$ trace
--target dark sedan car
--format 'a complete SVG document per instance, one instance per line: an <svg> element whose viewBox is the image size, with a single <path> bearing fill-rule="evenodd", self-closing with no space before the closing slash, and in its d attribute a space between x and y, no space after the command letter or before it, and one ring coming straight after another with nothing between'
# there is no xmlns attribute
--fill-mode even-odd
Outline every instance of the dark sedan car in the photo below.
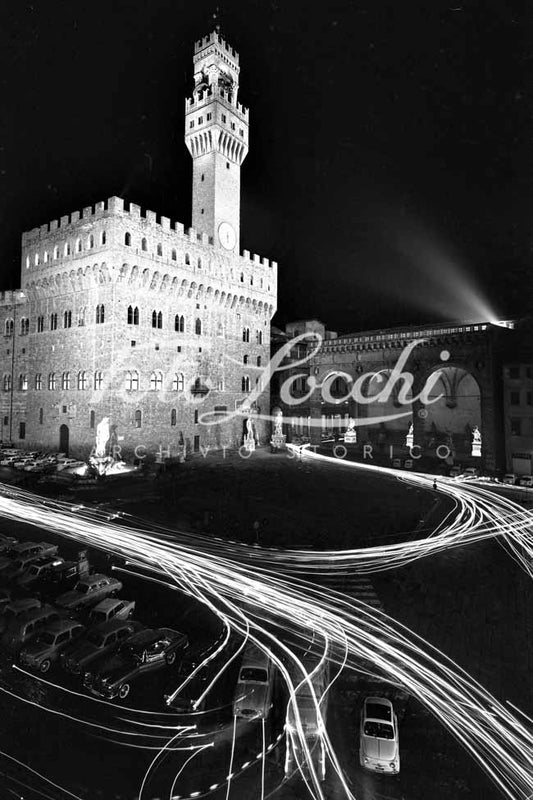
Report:
<svg viewBox="0 0 533 800"><path fill-rule="evenodd" d="M104 656L109 656L118 650L121 644L130 638L142 628L141 624L134 621L116 618L109 621L96 625L78 642L67 648L61 655L61 663L65 670L73 674L86 676L89 670L95 671L96 662L101 660Z"/></svg>
<svg viewBox="0 0 533 800"><path fill-rule="evenodd" d="M93 693L108 699L118 698L122 699L126 698L130 691L132 682L146 672L152 671L174 663L178 655L188 648L188 637L184 634L169 628L143 630L136 634L123 644L115 656L101 665L96 673L85 678L84 683Z"/></svg>

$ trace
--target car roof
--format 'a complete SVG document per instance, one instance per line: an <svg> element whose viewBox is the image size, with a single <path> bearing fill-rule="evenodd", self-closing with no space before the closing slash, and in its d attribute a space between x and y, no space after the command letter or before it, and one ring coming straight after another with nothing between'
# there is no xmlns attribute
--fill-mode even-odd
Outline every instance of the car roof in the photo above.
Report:
<svg viewBox="0 0 533 800"><path fill-rule="evenodd" d="M23 552L27 549L32 548L38 545L38 543L31 541L29 542L18 542L20 543L14 545L13 548L14 551L22 553Z"/></svg>
<svg viewBox="0 0 533 800"><path fill-rule="evenodd" d="M392 722L392 717L393 707L391 701L383 697L367 697L365 700L365 707L368 711L368 706L372 705L376 707L373 714L367 717L367 719L373 719L379 721Z"/></svg>
<svg viewBox="0 0 533 800"><path fill-rule="evenodd" d="M183 635L171 629L164 628L160 629L146 629L138 632L129 640L128 644L135 647L148 645L159 640L159 639L166 638L169 634L176 635Z"/></svg>
<svg viewBox="0 0 533 800"><path fill-rule="evenodd" d="M114 618L114 619L103 622L98 624L92 630L99 633L107 633L127 627L134 627L133 621L129 620L123 620Z"/></svg>
<svg viewBox="0 0 533 800"><path fill-rule="evenodd" d="M91 613L98 611L107 610L114 607L119 604L123 603L124 601L118 598L106 598L101 601L92 609Z"/></svg>
<svg viewBox="0 0 533 800"><path fill-rule="evenodd" d="M82 625L78 620L66 619L61 619L51 622L46 628L46 630L53 633L59 633L73 628Z"/></svg>
<svg viewBox="0 0 533 800"><path fill-rule="evenodd" d="M38 619L51 613L58 613L58 610L53 606L49 604L46 604L38 608L31 609L31 610L20 615L21 616L17 619L17 623L23 624L24 622L31 621L34 619Z"/></svg>

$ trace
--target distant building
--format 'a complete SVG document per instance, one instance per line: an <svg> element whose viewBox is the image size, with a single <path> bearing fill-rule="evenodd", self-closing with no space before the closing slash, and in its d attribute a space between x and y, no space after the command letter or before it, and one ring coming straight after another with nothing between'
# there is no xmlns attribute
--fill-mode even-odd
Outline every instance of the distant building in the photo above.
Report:
<svg viewBox="0 0 533 800"><path fill-rule="evenodd" d="M141 451L175 448L184 441L190 449L241 445L247 415L257 412L268 413L270 404L268 386L253 409L247 409L247 399L270 355L270 321L277 305L277 263L240 249L240 169L248 150L248 111L238 101L239 57L215 31L195 44L193 97L185 105L185 141L193 159L193 227L187 230L181 224L114 197L22 234L21 291L3 293L0 299L0 328L4 334L0 361L2 439L86 456L94 444L96 424L105 416L109 416L113 442L128 456L141 446ZM243 406L245 415L218 425L202 425L202 414L217 420ZM258 440L265 442L270 426L258 418L254 422Z"/></svg>

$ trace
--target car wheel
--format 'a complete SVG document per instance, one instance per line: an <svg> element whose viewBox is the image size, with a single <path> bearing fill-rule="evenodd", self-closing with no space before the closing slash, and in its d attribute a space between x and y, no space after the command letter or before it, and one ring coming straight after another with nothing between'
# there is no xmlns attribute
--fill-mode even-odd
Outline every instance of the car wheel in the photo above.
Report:
<svg viewBox="0 0 533 800"><path fill-rule="evenodd" d="M130 691L130 685L126 683L120 686L118 694L120 698L121 699L125 699L128 695Z"/></svg>
<svg viewBox="0 0 533 800"><path fill-rule="evenodd" d="M42 673L47 673L49 670L51 666L51 660L47 659L40 663L39 670Z"/></svg>
<svg viewBox="0 0 533 800"><path fill-rule="evenodd" d="M166 659L166 664L171 665L175 662L176 658L176 652L174 651L172 652L167 654Z"/></svg>

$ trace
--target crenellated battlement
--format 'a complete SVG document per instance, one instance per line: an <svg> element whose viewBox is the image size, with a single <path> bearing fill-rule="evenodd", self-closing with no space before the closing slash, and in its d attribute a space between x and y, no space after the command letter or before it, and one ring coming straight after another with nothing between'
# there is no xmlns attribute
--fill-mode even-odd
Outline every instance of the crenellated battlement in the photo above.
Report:
<svg viewBox="0 0 533 800"><path fill-rule="evenodd" d="M198 93L191 98L186 98L185 103L185 113L191 113L204 107L214 101L222 101L222 104L246 122L249 122L249 109L245 107L239 102L233 103L230 99L230 93L225 91L219 87L210 86L206 89Z"/></svg>
<svg viewBox="0 0 533 800"><path fill-rule="evenodd" d="M196 41L194 45L194 55L200 54L205 55L204 51L210 47L218 47L230 58L237 64L239 63L239 55L223 38L217 31L214 31L209 34Z"/></svg>
<svg viewBox="0 0 533 800"><path fill-rule="evenodd" d="M132 203L128 204L121 198L115 196L104 201L49 222L22 234L23 257L27 268L52 266L55 261L71 260L80 256L86 258L93 248L87 249L79 236L83 232L85 238L91 229L90 223L121 221L115 238L113 223L109 226L101 225L101 231L106 231L105 243L101 238L94 240L94 251L111 246L137 251L140 256L158 258L156 246L165 242L185 250L189 247L201 247L207 255L216 256L220 261L228 259L241 269L262 267L276 272L278 263L246 250L239 254L229 254L214 245L212 237L198 232L192 227L186 229L183 224ZM132 240L130 247L125 245L124 236L128 229L128 222L131 222L131 237L139 237L139 242ZM147 240L147 250L143 251L141 236ZM54 258L54 249L44 250L46 246L58 250ZM82 246L78 251L75 244L79 241Z"/></svg>

